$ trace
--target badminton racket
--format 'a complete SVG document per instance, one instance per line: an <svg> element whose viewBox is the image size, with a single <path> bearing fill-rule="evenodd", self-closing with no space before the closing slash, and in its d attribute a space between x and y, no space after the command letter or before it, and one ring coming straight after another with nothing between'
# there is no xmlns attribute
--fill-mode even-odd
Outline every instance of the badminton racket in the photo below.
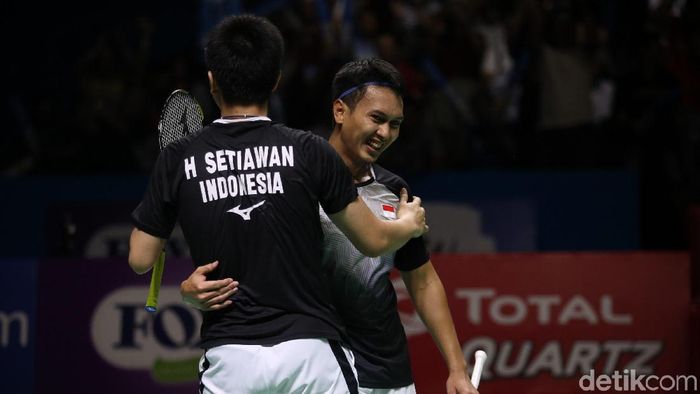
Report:
<svg viewBox="0 0 700 394"><path fill-rule="evenodd" d="M186 90L178 89L171 93L166 100L162 110L158 126L158 134L159 146L162 151L169 144L201 129L203 124L203 112L198 102ZM157 311L159 293L165 261L165 250L162 250L159 256L153 267L149 291L145 307L146 311L153 313Z"/></svg>

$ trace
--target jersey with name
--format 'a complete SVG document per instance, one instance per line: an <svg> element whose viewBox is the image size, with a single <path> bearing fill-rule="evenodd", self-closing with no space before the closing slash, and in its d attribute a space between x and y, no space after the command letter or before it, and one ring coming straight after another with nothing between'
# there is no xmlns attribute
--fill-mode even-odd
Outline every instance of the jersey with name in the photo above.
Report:
<svg viewBox="0 0 700 394"><path fill-rule="evenodd" d="M195 267L219 260L218 268L207 279L233 278L240 283L238 293L232 297L235 307L203 313L201 344L204 349L225 344L273 344L292 339L315 338L343 339L343 329L337 312L331 301L330 287L321 270L322 232L318 217L319 203L329 212L339 212L358 197L349 171L327 141L313 134L272 123L266 117L244 121L218 121L189 136L166 147L159 156L145 196L131 216L137 228L160 238L167 238L178 220L189 246Z"/></svg>
<svg viewBox="0 0 700 394"><path fill-rule="evenodd" d="M321 207L321 219L324 235L324 268L332 283L334 302L346 326L349 344L356 357L355 363L360 386L368 388L394 388L406 386L413 383L407 340L397 309L397 298L389 276L393 266L403 271L409 271L419 267L430 260L422 237L412 239L396 252L374 258L363 255L333 223ZM395 220L398 209L400 189L408 187L404 180L375 163L371 169L372 178L356 185L358 192L372 212L378 217L385 220Z"/></svg>

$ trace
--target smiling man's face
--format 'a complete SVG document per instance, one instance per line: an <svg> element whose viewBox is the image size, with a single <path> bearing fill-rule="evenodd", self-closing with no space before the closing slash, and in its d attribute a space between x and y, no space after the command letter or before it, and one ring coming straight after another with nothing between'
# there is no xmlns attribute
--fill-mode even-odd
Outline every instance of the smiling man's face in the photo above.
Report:
<svg viewBox="0 0 700 394"><path fill-rule="evenodd" d="M340 133L340 138L342 142L341 154L354 163L374 163L384 151L398 138L400 126L403 119L403 103L401 97L388 87L376 86L368 86L363 97L357 103L351 111L346 105Z"/></svg>

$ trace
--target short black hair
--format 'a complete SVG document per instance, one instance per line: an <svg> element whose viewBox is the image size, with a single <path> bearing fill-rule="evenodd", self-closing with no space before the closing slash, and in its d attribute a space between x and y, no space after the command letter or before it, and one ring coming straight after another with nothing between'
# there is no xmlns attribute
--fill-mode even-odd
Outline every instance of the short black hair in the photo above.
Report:
<svg viewBox="0 0 700 394"><path fill-rule="evenodd" d="M361 100L365 93L368 86L374 85L385 86L393 90L399 97L403 97L403 89L401 75L399 71L390 63L384 60L372 57L353 61L346 63L335 75L332 85L332 91L334 100L342 97L342 101L352 109Z"/></svg>
<svg viewBox="0 0 700 394"><path fill-rule="evenodd" d="M210 33L205 48L205 60L208 70L212 72L213 77L221 91L224 101L229 104L262 104L268 101L280 75L284 50L284 41L278 28L265 18L246 14L227 17L218 24Z"/></svg>

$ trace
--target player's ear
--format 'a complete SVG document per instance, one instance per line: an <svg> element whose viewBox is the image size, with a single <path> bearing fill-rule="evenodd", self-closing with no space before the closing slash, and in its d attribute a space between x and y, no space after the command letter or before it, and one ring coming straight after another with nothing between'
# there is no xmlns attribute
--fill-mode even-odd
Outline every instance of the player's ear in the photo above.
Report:
<svg viewBox="0 0 700 394"><path fill-rule="evenodd" d="M214 96L218 89L216 82L211 71L208 71L207 73L210 89L210 93Z"/></svg>
<svg viewBox="0 0 700 394"><path fill-rule="evenodd" d="M276 82L272 90L272 92L276 91L279 85L281 78L281 71L280 74L279 74Z"/></svg>
<svg viewBox="0 0 700 394"><path fill-rule="evenodd" d="M333 107L332 108L334 120L336 124L344 124L344 117L346 116L348 109L347 105L340 99L336 99L333 103Z"/></svg>
<svg viewBox="0 0 700 394"><path fill-rule="evenodd" d="M214 101L218 107L221 107L222 103L220 102L219 91L218 86L215 80L211 71L208 71L207 75L208 75L209 84L210 88L210 93Z"/></svg>

